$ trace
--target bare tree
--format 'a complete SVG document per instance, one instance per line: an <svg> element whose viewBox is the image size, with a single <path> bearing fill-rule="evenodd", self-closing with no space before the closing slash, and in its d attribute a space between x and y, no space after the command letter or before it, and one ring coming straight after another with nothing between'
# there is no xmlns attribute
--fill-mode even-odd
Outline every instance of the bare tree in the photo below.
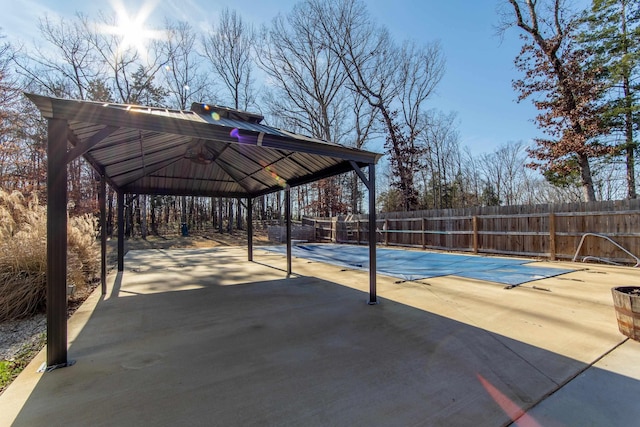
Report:
<svg viewBox="0 0 640 427"><path fill-rule="evenodd" d="M185 22L174 24L167 21L165 25L167 36L167 41L165 45L165 55L168 61L163 70L163 75L168 87L169 102L173 108L187 109L192 101L215 101L210 93L208 80L200 70L201 62L195 51L196 45L196 35L191 26Z"/></svg>
<svg viewBox="0 0 640 427"><path fill-rule="evenodd" d="M165 94L160 84L155 83L162 70L168 64L169 59L165 54L167 50L164 46L165 42L158 31L156 36L139 42L144 44L144 51L140 51L137 46L123 44L124 38L112 29L117 28L115 16L101 13L97 22L83 21L86 35L93 51L98 54L100 65L112 90L115 101L126 103L141 103L149 105L163 105Z"/></svg>
<svg viewBox="0 0 640 427"><path fill-rule="evenodd" d="M12 71L11 65L15 58L15 53L10 43L4 41L4 36L0 35L0 92L0 187L7 189L16 189L27 191L31 188L36 190L40 182L39 178L41 170L34 170L33 166L41 158L35 155L41 153L33 149L37 146L29 140L24 138L30 129L25 121L30 116L25 114L25 103L21 99L17 78Z"/></svg>
<svg viewBox="0 0 640 427"><path fill-rule="evenodd" d="M39 20L38 27L44 43L40 44L35 44L33 52L21 57L16 57L16 64L20 73L29 81L31 86L35 84L48 93L54 96L78 99L87 99L91 84L97 80L101 80L101 72L97 66L98 57L90 42L87 31L87 17L78 13L75 20L70 22L61 18L57 20L53 20L46 16Z"/></svg>
<svg viewBox="0 0 640 427"><path fill-rule="evenodd" d="M349 93L345 89L346 75L339 57L328 47L324 37L323 30L308 3L299 3L286 17L278 16L272 21L271 28L263 28L261 38L267 41L261 48L258 55L259 64L271 83L266 98L269 110L273 115L277 115L288 128L328 141L339 141L345 138L349 129L347 125ZM338 177L320 181L314 185L317 196L314 202L315 209L320 215L329 216L346 211L346 206L342 201Z"/></svg>
<svg viewBox="0 0 640 427"><path fill-rule="evenodd" d="M14 105L20 95L16 79L11 70L11 65L14 58L14 53L11 44L2 40L6 37L0 33L0 41L2 41L0 45L0 136L6 134L7 130L8 120L11 115Z"/></svg>
<svg viewBox="0 0 640 427"><path fill-rule="evenodd" d="M418 113L439 82L444 71L444 61L437 43L421 46L408 42L399 47L395 44L386 28L376 25L371 19L364 3L357 0L334 0L330 1L308 0L324 30L324 39L339 57L346 72L350 86L372 106L378 110L386 132L386 147L397 178L396 183L403 197L404 210L411 210L417 207L418 195L415 187L414 176L417 167L415 141L418 133L417 124Z"/></svg>
<svg viewBox="0 0 640 427"><path fill-rule="evenodd" d="M352 139L354 142L353 146L361 150L369 140L380 132L377 126L377 110L367 103L365 99L353 91L350 91L353 105L353 122ZM362 212L361 205L363 194L361 190L361 183L360 179L355 172L351 174L349 185L351 194L351 212L357 214Z"/></svg>
<svg viewBox="0 0 640 427"><path fill-rule="evenodd" d="M439 41L423 45L418 45L414 42L405 41L400 51L396 84L398 88L398 99L402 107L402 122L409 134L417 136L421 130L420 117L424 109L424 104L433 93L444 73L444 61Z"/></svg>
<svg viewBox="0 0 640 427"><path fill-rule="evenodd" d="M422 130L418 135L416 145L419 155L417 156L420 174L422 179L423 199L422 203L423 207L437 209L453 207L457 202L452 199L452 192L456 178L461 172L461 157L459 145L459 135L455 123L457 114L453 113L447 114L433 110L421 114L420 121Z"/></svg>
<svg viewBox="0 0 640 427"><path fill-rule="evenodd" d="M526 145L521 141L517 142L512 142L501 145L497 149L490 153L483 154L480 158L479 164L484 176L484 180L489 187L495 189L495 192L501 204L508 205L515 205L525 203L526 199L526 195L524 191L529 177L525 166L529 161L526 151Z"/></svg>
<svg viewBox="0 0 640 427"><path fill-rule="evenodd" d="M205 56L223 82L235 109L248 110L255 102L255 94L252 77L254 62L252 53L256 42L256 34L254 28L249 24L245 23L237 13L226 8L222 10L217 28L213 28L202 38L202 47Z"/></svg>
<svg viewBox="0 0 640 427"><path fill-rule="evenodd" d="M542 177L538 176L532 178L526 182L527 187L527 204L543 204L548 203L552 204L565 203L581 202L583 198L582 193L582 187L570 184L556 185L552 184Z"/></svg>
<svg viewBox="0 0 640 427"><path fill-rule="evenodd" d="M287 17L279 16L274 19L269 29L263 29L262 39L268 41L260 47L258 58L260 67L266 74L271 87L267 100L270 112L281 117L290 126L312 136L330 141L340 140L345 134L345 123L347 110L345 84L347 78L338 56L328 48L323 38L322 28L304 2L296 5Z"/></svg>
<svg viewBox="0 0 640 427"><path fill-rule="evenodd" d="M477 206L482 205L483 179L480 169L481 161L478 156L474 156L469 148L470 147L463 147L461 154L462 161L461 174L465 183L464 190L467 195L465 207L470 206Z"/></svg>
<svg viewBox="0 0 640 427"><path fill-rule="evenodd" d="M82 15L77 15L75 21L69 22L62 19L54 22L46 17L39 21L39 27L44 43L34 46L34 51L14 58L19 72L24 78L23 84L33 91L46 93L56 96L86 99L92 92L92 86L99 77L97 58L93 53L83 26L87 19ZM25 152L29 154L29 159L23 166L22 176L30 176L29 180L39 189L46 173L44 169L46 131L38 121L34 121L22 116L15 136L23 143ZM82 213L94 210L93 202L95 193L92 168L81 158L72 161L68 166L70 194L69 199L74 213Z"/></svg>

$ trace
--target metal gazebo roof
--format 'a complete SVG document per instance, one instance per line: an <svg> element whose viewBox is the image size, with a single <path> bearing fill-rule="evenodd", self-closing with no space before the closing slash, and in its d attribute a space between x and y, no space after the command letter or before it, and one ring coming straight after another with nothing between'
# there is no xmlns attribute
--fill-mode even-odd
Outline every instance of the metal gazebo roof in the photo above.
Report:
<svg viewBox="0 0 640 427"><path fill-rule="evenodd" d="M345 147L261 124L262 116L208 104L195 103L186 111L142 106L61 99L27 94L46 118L66 119L68 123L68 139L74 147L68 154L69 160L82 154L94 168L105 176L110 185L123 193L239 197L253 197L280 190L287 185L294 186L353 170L353 162L359 167L367 166L380 158L380 154Z"/></svg>

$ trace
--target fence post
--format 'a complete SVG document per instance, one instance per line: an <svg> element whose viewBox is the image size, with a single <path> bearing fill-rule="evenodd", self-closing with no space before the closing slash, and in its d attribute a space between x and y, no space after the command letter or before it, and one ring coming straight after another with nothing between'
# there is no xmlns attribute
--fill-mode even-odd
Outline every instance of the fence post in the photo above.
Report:
<svg viewBox="0 0 640 427"><path fill-rule="evenodd" d="M337 243L337 233L338 235L337 224L338 219L337 217L333 217L331 220L331 237L332 243Z"/></svg>
<svg viewBox="0 0 640 427"><path fill-rule="evenodd" d="M426 249L426 239L425 235L426 225L426 220L423 216L421 219L421 228L422 232L421 234L422 248L423 250Z"/></svg>
<svg viewBox="0 0 640 427"><path fill-rule="evenodd" d="M358 219L356 222L357 227L356 231L357 245L361 244L360 243L360 222Z"/></svg>
<svg viewBox="0 0 640 427"><path fill-rule="evenodd" d="M478 220L477 216L473 216L472 218L473 236L473 253L477 255L479 248L479 241L478 224Z"/></svg>
<svg viewBox="0 0 640 427"><path fill-rule="evenodd" d="M313 222L313 241L316 241L317 239L317 238L316 221L314 217Z"/></svg>
<svg viewBox="0 0 640 427"><path fill-rule="evenodd" d="M552 211L549 215L549 228L550 260L552 261L556 261L556 230L555 215Z"/></svg>
<svg viewBox="0 0 640 427"><path fill-rule="evenodd" d="M389 219L385 218L383 228L385 236L385 246L388 246L388 240L389 240L388 236L389 236L388 220Z"/></svg>

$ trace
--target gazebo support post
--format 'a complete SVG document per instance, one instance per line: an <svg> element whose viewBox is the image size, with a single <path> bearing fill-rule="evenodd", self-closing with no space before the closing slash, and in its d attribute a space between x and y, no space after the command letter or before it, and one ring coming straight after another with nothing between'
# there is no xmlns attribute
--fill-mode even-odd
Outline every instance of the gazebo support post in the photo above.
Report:
<svg viewBox="0 0 640 427"><path fill-rule="evenodd" d="M106 283L106 261L107 241L106 218L106 181L104 173L100 177L99 204L100 208L100 219L101 241L101 289L102 295L106 295L107 290Z"/></svg>
<svg viewBox="0 0 640 427"><path fill-rule="evenodd" d="M376 282L377 274L376 251L376 243L377 239L376 228L376 215L375 186L376 177L375 176L375 163L368 164L368 171L369 177L367 186L369 190L369 265L370 291L368 304L373 305L378 303L377 298Z"/></svg>
<svg viewBox="0 0 640 427"><path fill-rule="evenodd" d="M66 164L68 124L66 120L56 119L48 119L47 176L47 345L47 370L68 366L67 353L67 284L66 280L67 258L67 169Z"/></svg>
<svg viewBox="0 0 640 427"><path fill-rule="evenodd" d="M118 252L117 257L118 271L121 272L124 270L124 192L120 190L117 193L118 224Z"/></svg>
<svg viewBox="0 0 640 427"><path fill-rule="evenodd" d="M253 200L250 196L247 200L247 231L248 257L248 261L253 261L253 204Z"/></svg>
<svg viewBox="0 0 640 427"><path fill-rule="evenodd" d="M356 162L350 161L351 165L353 169L365 185L369 191L368 197L369 199L369 228L368 232L369 250L369 270L370 288L368 305L373 305L378 304L376 286L377 273L376 254L377 233L376 222L375 179L375 163L368 164L368 178L362 171Z"/></svg>
<svg viewBox="0 0 640 427"><path fill-rule="evenodd" d="M287 277L290 277L292 273L292 260L291 223L291 205L290 188L288 184L285 189L285 206L286 228L286 243L287 265Z"/></svg>

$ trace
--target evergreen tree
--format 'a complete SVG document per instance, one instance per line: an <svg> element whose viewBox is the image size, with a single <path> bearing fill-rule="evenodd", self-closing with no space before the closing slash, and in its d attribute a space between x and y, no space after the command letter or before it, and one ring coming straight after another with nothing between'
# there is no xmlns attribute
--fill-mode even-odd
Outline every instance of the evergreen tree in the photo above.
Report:
<svg viewBox="0 0 640 427"><path fill-rule="evenodd" d="M487 206L500 206L501 204L499 197L494 187L489 182L485 182L485 185L483 190L481 199L482 205Z"/></svg>
<svg viewBox="0 0 640 427"><path fill-rule="evenodd" d="M617 153L626 156L628 199L637 198L635 178L635 155L638 145L635 134L640 124L640 108L638 104L640 88L638 80L640 76L640 0L593 0L591 9L583 15L584 28L579 38L585 48L592 55L587 67L598 71L606 89L603 94L604 111L603 120L606 125L606 133L623 136L623 141L617 146Z"/></svg>
<svg viewBox="0 0 640 427"><path fill-rule="evenodd" d="M130 103L156 107L160 107L164 106L167 95L167 91L160 85L154 85L155 75L149 75L144 67L140 66L132 75L132 81L133 81L131 98L129 100Z"/></svg>

